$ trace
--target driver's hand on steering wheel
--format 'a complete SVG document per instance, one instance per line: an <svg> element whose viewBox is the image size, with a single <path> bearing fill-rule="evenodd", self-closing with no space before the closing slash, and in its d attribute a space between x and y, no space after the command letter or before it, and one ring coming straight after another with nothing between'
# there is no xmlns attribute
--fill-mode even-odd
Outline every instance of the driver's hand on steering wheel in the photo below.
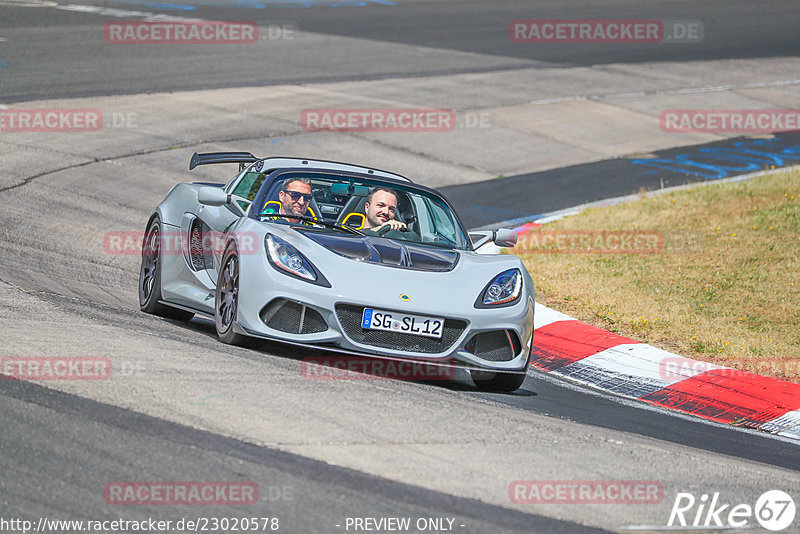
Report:
<svg viewBox="0 0 800 534"><path fill-rule="evenodd" d="M392 219L385 222L372 230L381 233L387 232L391 230L398 230L403 231L407 230L406 224L402 222L397 220Z"/></svg>

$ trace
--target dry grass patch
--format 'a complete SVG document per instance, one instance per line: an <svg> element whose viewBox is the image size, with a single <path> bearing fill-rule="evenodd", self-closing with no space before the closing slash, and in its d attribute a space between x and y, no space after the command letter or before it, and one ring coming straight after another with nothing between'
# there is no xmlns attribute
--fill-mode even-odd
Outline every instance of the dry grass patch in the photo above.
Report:
<svg viewBox="0 0 800 534"><path fill-rule="evenodd" d="M690 357L800 383L800 171L778 171L746 182L705 185L604 208L593 208L540 229L551 234L603 236L604 243L610 243L603 231L644 231L663 235L663 250L653 253L575 253L576 240L559 251L526 253L524 238L514 252L522 257L536 284L538 301L589 323L652 345ZM533 241L528 237L528 251L536 242L544 248L545 240Z"/></svg>

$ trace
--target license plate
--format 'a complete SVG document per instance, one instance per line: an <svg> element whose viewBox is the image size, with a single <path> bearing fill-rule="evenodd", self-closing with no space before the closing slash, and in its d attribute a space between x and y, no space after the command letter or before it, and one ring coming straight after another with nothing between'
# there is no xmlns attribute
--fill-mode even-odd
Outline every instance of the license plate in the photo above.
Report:
<svg viewBox="0 0 800 534"><path fill-rule="evenodd" d="M441 338L443 329L444 319L442 318L405 314L370 308L365 308L362 317L362 328L405 333L434 338Z"/></svg>

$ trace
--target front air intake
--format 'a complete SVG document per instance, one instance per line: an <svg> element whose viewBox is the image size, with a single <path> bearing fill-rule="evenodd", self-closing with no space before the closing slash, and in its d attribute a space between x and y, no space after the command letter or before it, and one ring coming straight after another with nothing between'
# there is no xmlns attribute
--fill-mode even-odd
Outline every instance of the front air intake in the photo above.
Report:
<svg viewBox="0 0 800 534"><path fill-rule="evenodd" d="M300 303L282 298L278 298L273 300L264 307L260 314L261 320L269 327L284 332L298 334L308 334L322 332L328 328L324 319L319 312Z"/></svg>
<svg viewBox="0 0 800 534"><path fill-rule="evenodd" d="M471 338L464 347L465 350L484 360L497 362L514 360L513 359L521 350L521 344L515 331L509 330L495 330L486 332L478 333Z"/></svg>

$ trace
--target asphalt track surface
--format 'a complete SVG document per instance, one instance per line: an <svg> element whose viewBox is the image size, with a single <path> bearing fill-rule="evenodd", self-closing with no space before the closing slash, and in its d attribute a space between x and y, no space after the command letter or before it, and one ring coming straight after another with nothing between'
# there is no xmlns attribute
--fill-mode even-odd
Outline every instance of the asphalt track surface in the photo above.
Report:
<svg viewBox="0 0 800 534"><path fill-rule="evenodd" d="M279 518L282 532L329 532L337 525L345 525L346 517L451 517L460 532L602 532L606 531L510 510L386 480L284 452L267 449L232 439L19 381L5 381L1 390L3 409L0 413L3 483L5 498L24 499L29 510L5 509L2 516L30 517L41 514L55 520L59 513L73 520L107 518L103 505L96 503L97 490L111 480L138 480L144 471L157 472L161 481L214 480L254 482L259 486L259 503L243 513L234 505L193 507L188 518L211 517L240 517ZM125 514L126 519L137 522L150 518L177 523L188 514L183 510L167 511L156 505L138 505L134 514ZM33 474L21 466L37 466Z"/></svg>
<svg viewBox="0 0 800 534"><path fill-rule="evenodd" d="M4 103L43 98L83 96L346 80L362 80L400 76L496 71L537 66L570 66L730 58L754 58L796 55L800 45L796 30L798 18L796 2L789 0L765 3L736 0L723 3L689 1L552 1L534 3L522 0L500 2L466 1L398 1L391 6L369 1L365 7L328 7L332 4L355 4L347 1L263 2L265 9L244 8L257 2L186 1L164 2L170 9L152 9L159 3L134 0L63 2L73 4L211 20L255 21L261 24L289 25L299 30L353 39L350 48L313 43L304 47L293 46L293 42L276 39L265 48L244 55L236 45L175 46L166 55L157 45L105 46L102 29L109 17L51 8L14 8L14 0L1 2L0 41L0 94ZM534 48L509 41L509 22L520 19L645 19L703 21L703 47L684 44L537 44ZM429 57L410 62L381 47L380 43L416 46ZM437 61L435 50L452 50L477 54L463 61ZM178 7L193 7L189 12Z"/></svg>
<svg viewBox="0 0 800 534"><path fill-rule="evenodd" d="M6 380L0 382L3 409L0 413L0 506L15 505L2 511L30 517L59 513L72 518L101 518L109 513L97 490L107 480L156 479L256 480L264 488L292 487L295 498L266 499L259 516L272 512L293 518L292 532L315 532L346 516L451 516L466 525L462 532L591 532L581 526L395 482L193 428L36 385ZM285 8L251 9L196 4L190 16L227 20L288 21L310 32L493 55L497 71L535 65L577 65L665 60L772 57L797 54L798 44L795 2L756 3L739 1L717 5L693 2L659 2L642 6L635 2L550 2L531 7L530 2L399 2L393 6ZM421 61L399 68L379 54L331 68L332 58L323 47L314 54L282 48L280 60L266 68L263 58L245 57L221 47L209 55L188 46L165 58L158 50L136 51L98 46L97 32L108 18L46 8L28 9L0 4L0 36L26 34L31 38L0 41L0 101L8 103L35 99L253 85L263 85L480 71L486 68ZM797 471L800 467L800 446L751 432L679 417L662 410L640 408L596 393L561 385L532 372L520 392L510 395L480 394L466 382L435 386L442 393L618 431ZM508 21L523 18L579 18L695 18L705 21L705 46L593 46L520 48L508 42ZM554 173L516 179L532 186L533 214L633 191L616 161L575 170L557 187L543 185L557 178ZM40 287L36 299L48 308L109 324L124 324L181 339L188 346L210 347L216 343L207 322L200 320L179 327L168 321L158 327L130 306L109 304L107 299L77 301L64 296L55 287ZM243 358L270 358L287 365L299 358L293 351L269 345L254 351L238 349ZM469 189L454 187L446 192L457 204L466 204L482 185ZM178 512L141 507L128 516L168 519ZM218 508L192 511L192 515L236 516L239 511ZM85 2L120 9L147 9L138 4L119 2ZM469 222L477 225L499 220L495 213ZM599 171L610 177L605 182L596 179ZM676 176L676 183L697 178Z"/></svg>

